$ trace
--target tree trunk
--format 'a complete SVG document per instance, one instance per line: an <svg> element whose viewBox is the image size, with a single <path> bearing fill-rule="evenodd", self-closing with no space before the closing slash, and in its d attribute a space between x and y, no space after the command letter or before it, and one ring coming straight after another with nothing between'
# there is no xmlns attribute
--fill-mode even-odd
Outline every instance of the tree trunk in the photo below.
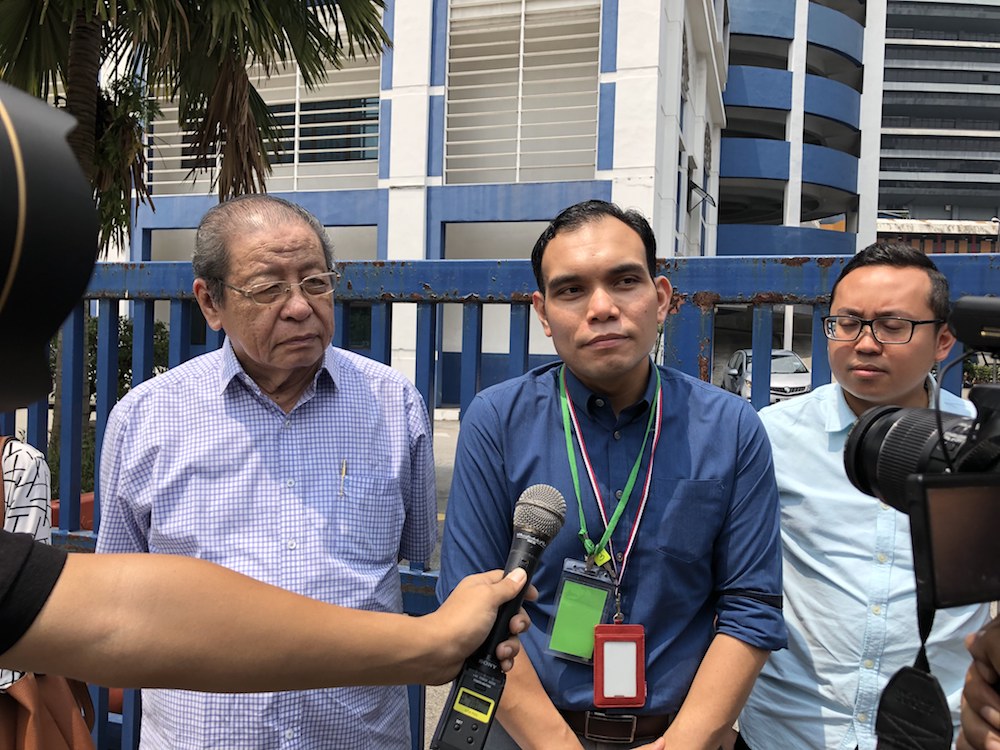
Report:
<svg viewBox="0 0 1000 750"><path fill-rule="evenodd" d="M78 11L73 22L69 46L68 62L69 68L66 75L66 85L67 111L77 119L77 126L67 137L68 142L89 181L93 179L97 112L99 93L99 81L101 64L102 24L95 18L89 21L83 11Z"/></svg>

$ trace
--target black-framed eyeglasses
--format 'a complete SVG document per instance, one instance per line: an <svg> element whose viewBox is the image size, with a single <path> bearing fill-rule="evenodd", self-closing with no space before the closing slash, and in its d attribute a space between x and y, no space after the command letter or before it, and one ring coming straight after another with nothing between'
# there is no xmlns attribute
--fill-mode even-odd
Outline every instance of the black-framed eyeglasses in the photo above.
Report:
<svg viewBox="0 0 1000 750"><path fill-rule="evenodd" d="M297 287L308 297L325 297L333 294L339 279L339 273L334 271L311 275L298 282L292 283L283 281L279 282L261 282L244 289L232 285L224 281L220 281L224 286L242 295L259 305L269 305L286 298L290 295L293 287Z"/></svg>
<svg viewBox="0 0 1000 750"><path fill-rule="evenodd" d="M892 316L886 316L873 319L864 319L851 315L830 315L822 318L823 330L827 338L834 341L850 342L858 339L866 326L870 329L875 340L882 344L905 344L911 340L915 327L919 325L945 323L942 319L922 320L913 320Z"/></svg>

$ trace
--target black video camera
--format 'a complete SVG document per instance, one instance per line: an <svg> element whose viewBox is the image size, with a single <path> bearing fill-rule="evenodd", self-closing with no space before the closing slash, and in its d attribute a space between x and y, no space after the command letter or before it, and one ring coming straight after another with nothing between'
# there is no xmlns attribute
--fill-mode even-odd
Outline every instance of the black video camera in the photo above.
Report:
<svg viewBox="0 0 1000 750"><path fill-rule="evenodd" d="M918 597L940 608L1000 600L1000 385L974 385L968 397L978 409L976 418L942 413L936 408L873 407L861 416L849 434L844 453L847 476L856 488L910 515L910 519ZM971 352L1000 353L1000 298L964 297L957 301L947 323L954 334Z"/></svg>

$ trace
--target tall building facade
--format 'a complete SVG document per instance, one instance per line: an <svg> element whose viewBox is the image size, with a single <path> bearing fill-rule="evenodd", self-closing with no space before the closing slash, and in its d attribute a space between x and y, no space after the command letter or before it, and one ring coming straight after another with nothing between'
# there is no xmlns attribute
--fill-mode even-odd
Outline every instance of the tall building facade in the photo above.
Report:
<svg viewBox="0 0 1000 750"><path fill-rule="evenodd" d="M728 36L727 0L388 0L383 20L394 44L380 59L351 63L314 91L304 89L294 68L257 83L260 94L284 126L283 146L267 188L307 205L329 226L343 257L382 259L526 257L540 224L567 205L585 198L605 198L642 211L653 222L663 255L712 255L715 247L716 201L700 198L717 194ZM133 259L183 256L187 237L166 232L190 227L211 203L211 164L199 164L191 157L190 136L177 130L173 110L165 106L164 115L152 128L150 175L157 211L140 211Z"/></svg>
<svg viewBox="0 0 1000 750"><path fill-rule="evenodd" d="M728 125L723 133L720 169L718 255L798 255L849 254L875 240L877 172L885 13L885 0L731 0L730 72L724 98Z"/></svg>
<svg viewBox="0 0 1000 750"><path fill-rule="evenodd" d="M715 254L719 158L729 33L728 0L387 0L383 22L394 44L378 59L353 61L313 91L305 89L294 67L254 84L283 126L282 143L267 190L306 206L328 227L339 260L491 259L526 258L543 226L565 206L590 198L611 200L648 216L657 235L660 256ZM132 260L189 260L195 225L216 199L212 191L213 163L195 162L190 135L176 129L176 110L164 105L163 117L152 125L148 174L157 210L140 209L131 247ZM501 362L508 345L509 315L505 307L489 306L484 311L484 383L506 371ZM407 373L412 367L413 316L394 313L392 363ZM440 333L443 361L461 349L461 310L446 310ZM551 346L536 324L529 349L537 357L551 356ZM447 403L452 386L447 366L441 380Z"/></svg>
<svg viewBox="0 0 1000 750"><path fill-rule="evenodd" d="M994 0L889 0L887 12L879 206L886 220L934 221L934 225L917 227L906 233L938 253L947 251L946 241L952 240L955 247L994 250L998 224L989 221L1000 214L1000 5ZM941 222L982 223L957 228ZM897 230L886 225L884 232Z"/></svg>

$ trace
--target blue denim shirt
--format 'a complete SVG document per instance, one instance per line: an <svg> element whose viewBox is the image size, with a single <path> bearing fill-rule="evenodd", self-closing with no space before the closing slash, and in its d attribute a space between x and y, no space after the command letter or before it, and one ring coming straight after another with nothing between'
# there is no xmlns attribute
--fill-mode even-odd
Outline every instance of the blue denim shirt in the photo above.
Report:
<svg viewBox="0 0 1000 750"><path fill-rule="evenodd" d="M740 717L740 730L751 748L827 748L875 750L874 723L880 694L895 671L913 663L919 649L912 550L908 517L852 487L845 473L843 451L847 436L856 419L838 384L832 384L760 411L771 441L781 501L781 531L784 559L785 617L789 633L789 648L769 658ZM970 661L962 637L982 626L988 615L988 605L937 611L927 650L932 671L941 683L953 711L955 726L963 678ZM950 413L972 414L972 404L942 391L941 408Z"/></svg>
<svg viewBox="0 0 1000 750"><path fill-rule="evenodd" d="M778 600L781 591L777 496L768 443L758 417L748 403L709 384L667 368L660 368L663 390L663 426L655 457L650 495L622 584L622 608L628 622L645 625L647 702L640 713L661 714L678 710L715 633L720 631L761 649L782 648L787 640ZM565 557L583 559L577 505L567 457L558 392L559 365L548 365L479 393L462 421L445 525L438 596L443 599L466 574L504 566L511 542L513 508L520 494L532 484L548 483L562 492L567 502L567 520L543 555L533 580L541 595L526 607L534 625L521 640L548 694L559 709L593 708L593 667L557 658L546 652L556 590ZM643 400L615 416L606 400L588 390L567 369L567 383L604 500L613 505L616 491L623 489L643 439L656 385L651 377ZM636 489L611 539L616 553L621 554L637 511L647 464L644 459ZM605 530L588 480L581 474L581 491L587 526L593 541Z"/></svg>

